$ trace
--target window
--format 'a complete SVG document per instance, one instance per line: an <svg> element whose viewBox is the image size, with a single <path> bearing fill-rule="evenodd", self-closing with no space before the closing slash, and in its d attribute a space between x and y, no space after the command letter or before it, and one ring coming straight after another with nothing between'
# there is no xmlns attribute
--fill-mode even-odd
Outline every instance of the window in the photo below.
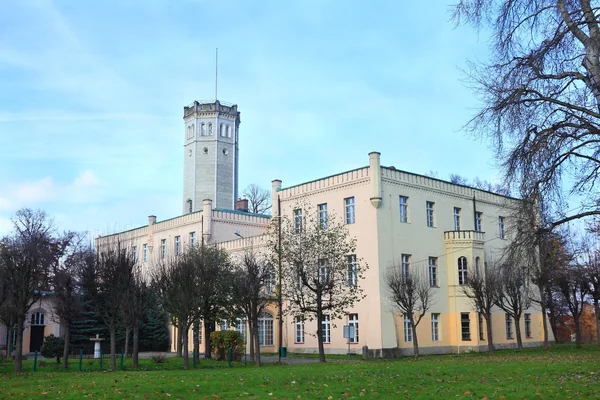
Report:
<svg viewBox="0 0 600 400"><path fill-rule="evenodd" d="M32 314L31 319L31 325L34 326L41 326L45 325L44 314L41 312L36 312Z"/></svg>
<svg viewBox="0 0 600 400"><path fill-rule="evenodd" d="M146 262L148 258L148 246L147 244L143 244L143 255L142 253L143 262Z"/></svg>
<svg viewBox="0 0 600 400"><path fill-rule="evenodd" d="M505 219L503 216L499 216L498 223L499 233L499 237L502 239L506 238L505 237L505 227L504 225Z"/></svg>
<svg viewBox="0 0 600 400"><path fill-rule="evenodd" d="M432 341L439 341L439 318L440 314L438 313L432 313L431 316L431 325Z"/></svg>
<svg viewBox="0 0 600 400"><path fill-rule="evenodd" d="M427 226L430 227L434 227L434 202L427 201L426 204L426 208Z"/></svg>
<svg viewBox="0 0 600 400"><path fill-rule="evenodd" d="M160 256L161 259L165 259L166 255L166 239L161 239L161 243Z"/></svg>
<svg viewBox="0 0 600 400"><path fill-rule="evenodd" d="M459 285L463 285L467 283L467 268L468 266L466 257L460 257L458 260L458 283Z"/></svg>
<svg viewBox="0 0 600 400"><path fill-rule="evenodd" d="M352 197L344 199L345 209L345 220L346 224L354 224L355 222L355 201L354 197Z"/></svg>
<svg viewBox="0 0 600 400"><path fill-rule="evenodd" d="M509 314L505 314L506 335L506 337L508 340L513 339L513 335L512 320Z"/></svg>
<svg viewBox="0 0 600 400"><path fill-rule="evenodd" d="M437 277L437 258L435 257L429 257L429 281L430 287L436 287L438 286Z"/></svg>
<svg viewBox="0 0 600 400"><path fill-rule="evenodd" d="M330 343L331 339L331 330L330 316L328 315L324 315L322 320L321 322L322 338L324 343Z"/></svg>
<svg viewBox="0 0 600 400"><path fill-rule="evenodd" d="M407 254L402 254L401 257L401 269L402 279L406 281L409 277L410 271L410 258L411 256Z"/></svg>
<svg viewBox="0 0 600 400"><path fill-rule="evenodd" d="M301 290L303 286L303 281L302 276L303 278L302 271L303 273L302 266L303 265L298 264L295 266L296 280L295 278L296 284L296 288L299 290Z"/></svg>
<svg viewBox="0 0 600 400"><path fill-rule="evenodd" d="M190 238L189 243L190 241L190 247L195 247L196 243L196 233L194 232L190 232L189 236Z"/></svg>
<svg viewBox="0 0 600 400"><path fill-rule="evenodd" d="M478 232L482 232L482 212L475 212L475 231Z"/></svg>
<svg viewBox="0 0 600 400"><path fill-rule="evenodd" d="M478 315L479 331L479 338L482 342L483 341L485 340L484 335L484 326L483 322L484 316L483 318L483 313L480 312Z"/></svg>
<svg viewBox="0 0 600 400"><path fill-rule="evenodd" d="M531 314L526 313L525 315L524 313L525 331L525 336L526 338L530 338L532 337L531 324Z"/></svg>
<svg viewBox="0 0 600 400"><path fill-rule="evenodd" d="M219 321L219 330L222 331L228 330L228 328L227 321L223 319Z"/></svg>
<svg viewBox="0 0 600 400"><path fill-rule="evenodd" d="M226 130L226 134L228 138L231 138L231 126L229 125L227 125Z"/></svg>
<svg viewBox="0 0 600 400"><path fill-rule="evenodd" d="M294 221L294 232L299 234L302 230L302 211L301 209L297 209L293 211Z"/></svg>
<svg viewBox="0 0 600 400"><path fill-rule="evenodd" d="M138 257L137 246L133 246L132 249L132 258L134 263L138 263L137 262Z"/></svg>
<svg viewBox="0 0 600 400"><path fill-rule="evenodd" d="M295 343L304 343L304 317L302 316L296 316L295 319Z"/></svg>
<svg viewBox="0 0 600 400"><path fill-rule="evenodd" d="M208 126L208 135L211 136L213 135L213 128L211 123L209 123Z"/></svg>
<svg viewBox="0 0 600 400"><path fill-rule="evenodd" d="M198 331L197 329L198 337L198 343L201 344L202 344L202 332L203 326L201 321L199 322L198 323ZM196 333L196 329L193 329L193 335L195 338Z"/></svg>
<svg viewBox="0 0 600 400"><path fill-rule="evenodd" d="M192 213L192 200L190 199L187 200L188 212L191 213Z"/></svg>
<svg viewBox="0 0 600 400"><path fill-rule="evenodd" d="M347 282L349 286L356 286L357 284L357 266L356 255L351 255L347 256Z"/></svg>
<svg viewBox="0 0 600 400"><path fill-rule="evenodd" d="M323 204L319 204L318 207L318 213L319 223L321 228L326 229L328 226L328 215L327 204L325 203Z"/></svg>
<svg viewBox="0 0 600 400"><path fill-rule="evenodd" d="M224 124L220 124L220 136L222 137L226 137L226 133Z"/></svg>
<svg viewBox="0 0 600 400"><path fill-rule="evenodd" d="M475 277L478 278L480 273L480 257L476 257L475 260Z"/></svg>
<svg viewBox="0 0 600 400"><path fill-rule="evenodd" d="M318 260L319 270L319 283L322 285L327 285L329 282L329 265L327 259L320 259Z"/></svg>
<svg viewBox="0 0 600 400"><path fill-rule="evenodd" d="M245 344L246 340L246 326L247 326L245 318L237 318L236 321L236 331L240 333L242 336Z"/></svg>
<svg viewBox="0 0 600 400"><path fill-rule="evenodd" d="M258 323L258 327L259 345L264 346L273 346L273 316L269 313L264 312L259 315Z"/></svg>
<svg viewBox="0 0 600 400"><path fill-rule="evenodd" d="M407 223L408 221L408 197L403 196L399 196L399 202L400 218L400 222L403 223Z"/></svg>
<svg viewBox="0 0 600 400"><path fill-rule="evenodd" d="M202 123L201 126L201 133L200 131L201 136L206 136L206 127L204 123Z"/></svg>
<svg viewBox="0 0 600 400"><path fill-rule="evenodd" d="M265 283L266 290L268 295L272 295L275 287L276 279L275 270L272 264L268 263L267 267Z"/></svg>
<svg viewBox="0 0 600 400"><path fill-rule="evenodd" d="M460 231L460 213L461 209L456 207L454 207L454 230L456 231Z"/></svg>
<svg viewBox="0 0 600 400"><path fill-rule="evenodd" d="M179 255L181 252L181 243L180 236L175 236L175 255Z"/></svg>
<svg viewBox="0 0 600 400"><path fill-rule="evenodd" d="M349 314L348 319L348 325L354 327L354 336L349 338L350 343L358 343L359 341L359 329L358 314Z"/></svg>
<svg viewBox="0 0 600 400"><path fill-rule="evenodd" d="M470 317L469 313L461 313L461 330L462 340L465 341L469 341L471 340L470 329Z"/></svg>
<svg viewBox="0 0 600 400"><path fill-rule="evenodd" d="M406 315L404 318L404 338L405 342L412 342L413 338L412 339L413 334L412 329L412 323L411 325L410 320Z"/></svg>

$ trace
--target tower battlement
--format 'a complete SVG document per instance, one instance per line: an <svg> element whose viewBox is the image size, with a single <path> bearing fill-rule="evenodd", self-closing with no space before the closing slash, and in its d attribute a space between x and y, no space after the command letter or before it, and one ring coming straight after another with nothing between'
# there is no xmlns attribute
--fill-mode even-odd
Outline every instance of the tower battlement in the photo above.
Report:
<svg viewBox="0 0 600 400"><path fill-rule="evenodd" d="M219 100L213 101L207 101L201 100L199 101L195 101L189 105L184 107L184 119L194 115L201 111L202 113L209 112L217 112L231 115L236 117L239 119L240 114L238 110L238 106L236 104L220 101Z"/></svg>

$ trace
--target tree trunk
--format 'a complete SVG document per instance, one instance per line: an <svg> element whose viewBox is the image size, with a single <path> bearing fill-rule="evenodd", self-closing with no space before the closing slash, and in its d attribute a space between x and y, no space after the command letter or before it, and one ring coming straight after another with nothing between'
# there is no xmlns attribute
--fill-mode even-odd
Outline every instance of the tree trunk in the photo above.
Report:
<svg viewBox="0 0 600 400"><path fill-rule="evenodd" d="M516 318L513 318L515 323L515 327L517 343L517 347L518 351L521 351L523 349L523 345L521 332L520 325L520 316L519 318L515 317Z"/></svg>
<svg viewBox="0 0 600 400"><path fill-rule="evenodd" d="M486 325L488 345L488 350L489 354L493 354L494 352L493 336L492 325L492 316L491 312L489 312L485 314L486 321Z"/></svg>
<svg viewBox="0 0 600 400"><path fill-rule="evenodd" d="M255 330L254 334L255 348L255 362L257 366L261 366L260 344L260 339L258 333L258 325L256 322L254 325L254 330Z"/></svg>
<svg viewBox="0 0 600 400"><path fill-rule="evenodd" d="M597 343L600 344L600 299L594 299L594 307L596 323L597 335Z"/></svg>
<svg viewBox="0 0 600 400"><path fill-rule="evenodd" d="M110 367L111 371L116 371L116 327L114 323L110 326L110 346L111 358Z"/></svg>
<svg viewBox="0 0 600 400"><path fill-rule="evenodd" d="M543 325L544 345L544 349L548 350L550 346L549 335L547 319L547 312L545 303L545 299L542 299L541 304L542 321Z"/></svg>
<svg viewBox="0 0 600 400"><path fill-rule="evenodd" d="M205 336L204 334L205 346L205 359L212 359L212 356L211 352L212 348L210 335L213 324L213 321L205 320L204 323L204 328Z"/></svg>
<svg viewBox="0 0 600 400"><path fill-rule="evenodd" d="M412 327L413 333L413 354L415 358L419 358L419 350L417 332L417 326L415 326L413 318L410 318L410 322Z"/></svg>
<svg viewBox="0 0 600 400"><path fill-rule="evenodd" d="M8 324L6 325L7 331L7 338L8 340L6 348L6 358L12 357L11 356L11 350L13 339L14 333L14 329L12 329Z"/></svg>
<svg viewBox="0 0 600 400"><path fill-rule="evenodd" d="M188 334L188 330L185 326L183 329L183 366L185 370L189 370L189 353Z"/></svg>
<svg viewBox="0 0 600 400"><path fill-rule="evenodd" d="M70 326L67 324L65 324L64 340L63 359L63 368L66 369L68 368L68 362L70 343Z"/></svg>
<svg viewBox="0 0 600 400"><path fill-rule="evenodd" d="M252 318L248 318L248 322L249 342L249 347L250 355L249 353L250 360L254 362L255 360L255 334L254 329L255 325L253 320Z"/></svg>
<svg viewBox="0 0 600 400"><path fill-rule="evenodd" d="M199 361L200 340L199 334L200 336L200 329L199 322L200 321L196 320L193 325L193 344L194 352L193 357L193 362L197 364Z"/></svg>
<svg viewBox="0 0 600 400"><path fill-rule="evenodd" d="M127 326L125 330L125 336L124 353L126 357L129 353L129 340L131 331L131 327Z"/></svg>
<svg viewBox="0 0 600 400"><path fill-rule="evenodd" d="M579 348L581 347L581 342L582 344L581 337L580 319L580 315L578 315L575 312L573 316L575 325L576 341L576 347Z"/></svg>
<svg viewBox="0 0 600 400"><path fill-rule="evenodd" d="M23 342L23 329L24 319L22 315L19 315L17 318L16 340L15 359L14 363L15 367L15 373L22 373L22 364Z"/></svg>
<svg viewBox="0 0 600 400"><path fill-rule="evenodd" d="M133 366L137 368L139 365L139 325L136 323L133 330L133 341L132 356L132 360Z"/></svg>
<svg viewBox="0 0 600 400"><path fill-rule="evenodd" d="M326 360L325 357L322 330L322 326L323 312L322 312L320 299L318 297L317 302L317 334L319 354L319 361L325 364Z"/></svg>

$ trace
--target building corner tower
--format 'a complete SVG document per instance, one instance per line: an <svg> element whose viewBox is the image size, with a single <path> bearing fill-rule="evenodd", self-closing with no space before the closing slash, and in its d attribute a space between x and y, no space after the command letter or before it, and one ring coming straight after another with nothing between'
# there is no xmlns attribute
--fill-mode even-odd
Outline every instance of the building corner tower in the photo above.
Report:
<svg viewBox="0 0 600 400"><path fill-rule="evenodd" d="M184 107L184 165L183 188L183 214L201 210L205 199L212 199L213 208L234 209L234 204L238 197L238 136L240 120L240 114L236 105L223 102L217 100L213 102L197 101L188 106Z"/></svg>

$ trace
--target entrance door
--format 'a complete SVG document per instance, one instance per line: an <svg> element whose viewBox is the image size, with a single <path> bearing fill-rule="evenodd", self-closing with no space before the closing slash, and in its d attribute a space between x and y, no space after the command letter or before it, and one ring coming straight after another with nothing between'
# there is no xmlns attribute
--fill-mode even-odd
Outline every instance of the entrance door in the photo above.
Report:
<svg viewBox="0 0 600 400"><path fill-rule="evenodd" d="M33 325L35 326L30 326L30 352L38 351L39 352L43 343L44 335L44 326L37 326Z"/></svg>

